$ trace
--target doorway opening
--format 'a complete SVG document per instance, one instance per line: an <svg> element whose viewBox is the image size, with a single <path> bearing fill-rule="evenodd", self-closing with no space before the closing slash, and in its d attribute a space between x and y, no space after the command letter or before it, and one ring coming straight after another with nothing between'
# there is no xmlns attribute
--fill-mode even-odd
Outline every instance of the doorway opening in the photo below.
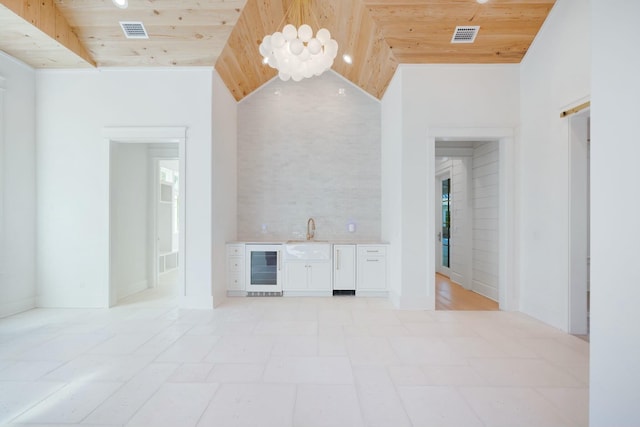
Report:
<svg viewBox="0 0 640 427"><path fill-rule="evenodd" d="M155 243L154 247L155 275L154 286L157 290L156 295L162 296L169 295L176 295L179 290L177 286L179 282L178 272L180 263L179 240L179 231L180 179L179 162L178 158L163 158L154 157L153 161L154 165L153 171L154 193L153 217L154 221L151 236ZM177 145L174 150L177 152Z"/></svg>
<svg viewBox="0 0 640 427"><path fill-rule="evenodd" d="M499 258L498 241L499 213L499 145L497 141L436 141L435 153L436 175L436 190L435 213L437 225L436 254L436 309L449 310L498 310L499 286Z"/></svg>
<svg viewBox="0 0 640 427"><path fill-rule="evenodd" d="M185 156L186 128L105 128L104 133L109 149L109 285L108 294L110 307L121 304L178 305L178 298L185 295L185 266L186 262L185 243L186 218L185 181Z"/></svg>
<svg viewBox="0 0 640 427"><path fill-rule="evenodd" d="M436 209L436 230L439 230L437 236L437 247L435 251L436 255L436 272L448 277L450 276L450 248L449 248L451 224L451 174L449 170L436 176L436 199L435 203Z"/></svg>
<svg viewBox="0 0 640 427"><path fill-rule="evenodd" d="M590 274L590 110L584 110L569 119L569 231L570 259L569 282L569 332L584 339L589 340Z"/></svg>

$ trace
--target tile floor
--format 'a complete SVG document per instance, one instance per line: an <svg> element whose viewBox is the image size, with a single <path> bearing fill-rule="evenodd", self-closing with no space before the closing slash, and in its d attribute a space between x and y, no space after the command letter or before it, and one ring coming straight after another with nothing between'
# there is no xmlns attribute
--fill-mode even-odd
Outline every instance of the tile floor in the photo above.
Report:
<svg viewBox="0 0 640 427"><path fill-rule="evenodd" d="M0 320L0 425L19 426L203 426L396 427L499 426L572 427L588 425L588 380L589 344L516 312L431 312L394 310L388 300L350 297L318 298L233 298L214 311L180 310L171 298L142 294L111 310L66 309L37 309Z"/></svg>

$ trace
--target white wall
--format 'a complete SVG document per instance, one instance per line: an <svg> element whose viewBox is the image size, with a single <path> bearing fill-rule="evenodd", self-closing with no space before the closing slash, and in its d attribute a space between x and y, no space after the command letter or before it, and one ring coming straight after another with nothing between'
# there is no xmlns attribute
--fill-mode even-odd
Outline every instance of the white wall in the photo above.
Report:
<svg viewBox="0 0 640 427"><path fill-rule="evenodd" d="M498 237L499 229L499 146L498 141L479 143L474 146L473 165L473 256L472 288L474 291L497 301L499 294L498 290L499 282L499 241Z"/></svg>
<svg viewBox="0 0 640 427"><path fill-rule="evenodd" d="M36 215L35 154L35 73L31 68L0 51L0 317L5 316L32 308L35 304L36 283L35 264L36 245L35 222Z"/></svg>
<svg viewBox="0 0 640 427"><path fill-rule="evenodd" d="M213 256L212 265L214 305L219 305L226 297L226 242L233 241L237 238L237 128L238 124L237 113L237 103L228 90L219 75L214 71L212 78L213 103L212 108L213 126L212 157L212 183L213 195L212 218L212 252Z"/></svg>
<svg viewBox="0 0 640 427"><path fill-rule="evenodd" d="M316 239L375 241L380 238L380 102L332 71L319 76L299 82L272 80L238 104L238 237L243 240L271 240L306 239L307 218L314 217L316 225ZM356 231L350 234L347 227L350 222L356 222Z"/></svg>
<svg viewBox="0 0 640 427"><path fill-rule="evenodd" d="M186 292L183 305L211 307L212 269L212 171L211 167L212 149L212 68L192 68L187 69L106 69L74 71L38 71L36 75L37 90L38 180L38 306L103 307L108 304L109 203L108 190L109 148L103 139L103 128L110 126L187 126L186 159L186 224Z"/></svg>
<svg viewBox="0 0 640 427"><path fill-rule="evenodd" d="M640 376L638 368L640 357L640 313L637 304L640 299L640 223L638 219L640 208L638 185L640 181L638 127L640 88L638 73L640 64L635 33L637 19L640 14L640 2L623 0L592 0L591 21L593 26L591 67L592 71L591 146L591 306L590 425L594 427L614 426L627 427L640 425L640 415L637 398L640 394Z"/></svg>
<svg viewBox="0 0 640 427"><path fill-rule="evenodd" d="M386 170L396 178L387 177L382 179L400 179L402 191L400 209L401 238L395 249L399 251L402 261L402 278L398 277L397 270L392 280L400 280L402 285L401 297L395 302L398 307L434 308L434 295L428 288L428 283L433 283L433 248L427 235L433 228L428 219L433 217L432 190L427 188L429 177L434 175L434 147L427 144L429 128L465 128L476 127L515 128L519 121L519 69L517 65L401 65L396 73L402 73L402 114L401 166ZM383 123L387 120L384 114L388 114L388 110L383 110ZM397 142L383 141L383 145Z"/></svg>
<svg viewBox="0 0 640 427"><path fill-rule="evenodd" d="M150 177L148 152L146 144L130 144L114 143L112 148L111 167L112 176L110 189L112 198L111 207L111 278L116 288L117 299L121 299L146 289L150 284L150 258L152 250L149 246L148 229L151 221L149 206Z"/></svg>
<svg viewBox="0 0 640 427"><path fill-rule="evenodd" d="M381 103L381 240L389 243L389 250L387 254L390 298L398 306L402 290L402 278L401 253L398 249L402 246L402 219L401 212L402 184L400 171L402 170L402 119L403 115L402 96L402 72L396 72L387 89Z"/></svg>
<svg viewBox="0 0 640 427"><path fill-rule="evenodd" d="M519 152L520 193L522 197L519 209L521 214L520 231L520 259L521 311L563 330L568 330L569 218L568 192L569 188L569 120L560 118L560 112L585 100L590 94L589 0L558 0L521 65L521 109L522 119Z"/></svg>

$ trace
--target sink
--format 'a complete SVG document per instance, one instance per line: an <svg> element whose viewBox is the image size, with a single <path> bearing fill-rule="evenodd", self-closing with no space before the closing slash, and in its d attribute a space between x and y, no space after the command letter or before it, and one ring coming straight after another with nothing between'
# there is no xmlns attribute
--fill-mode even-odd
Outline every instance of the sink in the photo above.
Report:
<svg viewBox="0 0 640 427"><path fill-rule="evenodd" d="M316 240L312 241L308 241L288 241L284 246L284 260L308 260L327 261L331 259L331 245L328 243Z"/></svg>
<svg viewBox="0 0 640 427"><path fill-rule="evenodd" d="M313 239L315 240L289 240L285 243L288 244L290 244L294 243L298 244L299 243L311 243L309 244L318 243L326 243L329 241L327 240L319 240Z"/></svg>

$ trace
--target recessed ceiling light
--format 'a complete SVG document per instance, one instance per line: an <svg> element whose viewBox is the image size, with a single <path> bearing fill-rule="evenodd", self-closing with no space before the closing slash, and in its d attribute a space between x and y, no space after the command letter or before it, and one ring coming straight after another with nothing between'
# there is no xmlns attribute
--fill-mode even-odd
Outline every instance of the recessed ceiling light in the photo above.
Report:
<svg viewBox="0 0 640 427"><path fill-rule="evenodd" d="M488 0L476 0L478 3L483 4L488 2Z"/></svg>
<svg viewBox="0 0 640 427"><path fill-rule="evenodd" d="M128 7L128 0L112 0L113 3L118 7L124 9Z"/></svg>
<svg viewBox="0 0 640 427"><path fill-rule="evenodd" d="M352 64L353 61L351 56L348 54L344 54L343 57L344 62L348 64Z"/></svg>

